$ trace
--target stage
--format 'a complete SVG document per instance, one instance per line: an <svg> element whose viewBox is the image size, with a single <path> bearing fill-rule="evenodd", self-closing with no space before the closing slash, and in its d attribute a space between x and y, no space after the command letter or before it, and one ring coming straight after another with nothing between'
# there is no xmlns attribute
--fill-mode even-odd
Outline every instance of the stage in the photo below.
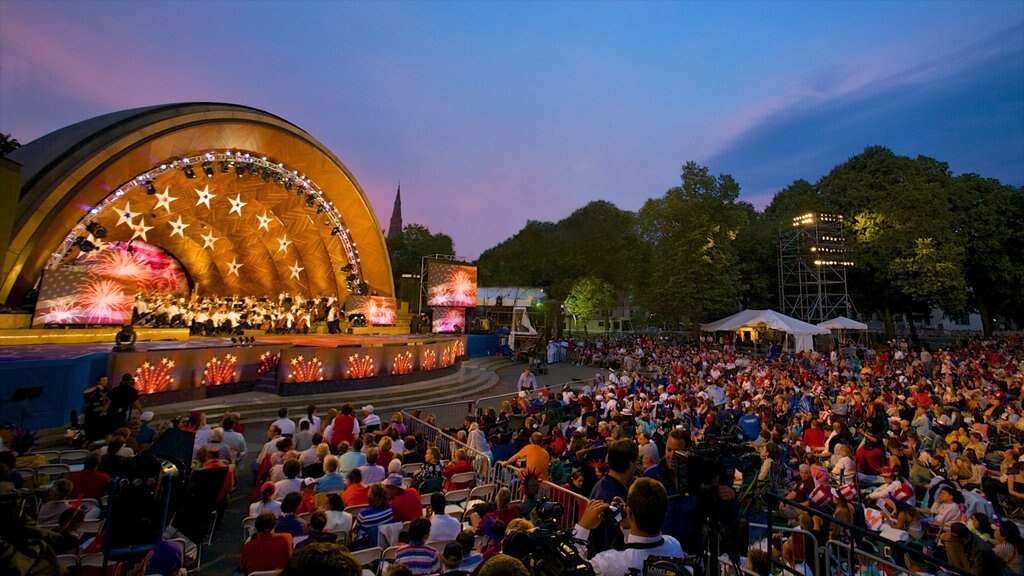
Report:
<svg viewBox="0 0 1024 576"><path fill-rule="evenodd" d="M256 336L253 345L238 346L228 338L194 337L181 341L139 341L134 352L112 352L112 343L44 344L1 347L0 357L0 422L30 429L52 428L66 425L71 410L82 411L82 393L100 375L108 375L113 387L126 372L134 376L145 406L239 393L258 389L286 396L405 384L444 376L457 369L462 359L493 354L497 339L490 336L442 335L340 335L314 334ZM17 388L42 386L42 397L24 402L9 402Z"/></svg>

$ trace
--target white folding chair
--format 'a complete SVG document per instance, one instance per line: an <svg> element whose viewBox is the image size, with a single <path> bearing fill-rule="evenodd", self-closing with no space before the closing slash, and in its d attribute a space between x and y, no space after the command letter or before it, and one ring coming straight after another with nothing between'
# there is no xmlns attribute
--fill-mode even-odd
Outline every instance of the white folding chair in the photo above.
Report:
<svg viewBox="0 0 1024 576"><path fill-rule="evenodd" d="M459 490L453 490L445 493L445 496L447 504L445 508L445 514L449 515L453 515L457 513L461 516L464 510L461 504L467 500L470 493L470 489L463 489Z"/></svg>
<svg viewBox="0 0 1024 576"><path fill-rule="evenodd" d="M463 472L461 473L453 474L449 480L451 484L459 486L465 486L470 489L475 482L476 476L475 472Z"/></svg>
<svg viewBox="0 0 1024 576"><path fill-rule="evenodd" d="M471 489L467 500L462 505L464 510L468 511L474 506L480 503L491 501L497 489L496 484L484 484Z"/></svg>
<svg viewBox="0 0 1024 576"><path fill-rule="evenodd" d="M365 567L372 566L373 563L379 561L384 551L381 547L377 547L370 548L351 552L351 553L360 565Z"/></svg>
<svg viewBox="0 0 1024 576"><path fill-rule="evenodd" d="M242 531L243 541L247 541L256 531L255 526L256 517L247 517L242 520L241 527L242 525Z"/></svg>
<svg viewBox="0 0 1024 576"><path fill-rule="evenodd" d="M84 449L73 449L60 452L60 456L59 463L71 465L82 464L89 454L89 451Z"/></svg>

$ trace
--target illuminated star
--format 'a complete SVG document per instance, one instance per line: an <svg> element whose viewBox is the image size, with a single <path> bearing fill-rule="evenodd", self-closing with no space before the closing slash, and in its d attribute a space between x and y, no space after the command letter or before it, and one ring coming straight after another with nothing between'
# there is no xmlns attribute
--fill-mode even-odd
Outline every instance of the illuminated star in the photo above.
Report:
<svg viewBox="0 0 1024 576"><path fill-rule="evenodd" d="M210 248L214 248L214 243L219 239L213 236L212 229L208 235L201 235L204 241L203 249Z"/></svg>
<svg viewBox="0 0 1024 576"><path fill-rule="evenodd" d="M241 263L237 263L236 258L237 257L233 257L232 261L228 264L230 269L228 274L233 274L238 276L238 270L244 265Z"/></svg>
<svg viewBox="0 0 1024 576"><path fill-rule="evenodd" d="M260 223L257 230L264 229L270 231L268 226L273 220L273 218L267 216L266 210L263 215L257 217Z"/></svg>
<svg viewBox="0 0 1024 576"><path fill-rule="evenodd" d="M279 248L278 252L286 251L288 247L292 243L287 238L286 233L278 240L279 244Z"/></svg>
<svg viewBox="0 0 1024 576"><path fill-rule="evenodd" d="M167 222L172 227L172 231L171 236L178 235L185 239L183 233L184 229L191 225L183 223L181 215L180 215L176 222Z"/></svg>
<svg viewBox="0 0 1024 576"><path fill-rule="evenodd" d="M115 213L119 214L119 220L115 226L125 223L130 227L134 227L133 222L132 222L134 218L142 213L132 213L130 210L130 202L126 202L124 210L119 210L114 208Z"/></svg>
<svg viewBox="0 0 1024 576"><path fill-rule="evenodd" d="M206 185L203 190L194 189L199 196L196 205L205 204L210 209L210 200L217 196L208 192L209 185Z"/></svg>
<svg viewBox="0 0 1024 576"><path fill-rule="evenodd" d="M305 269L300 266L297 260L293 266L288 266L291 271L291 278L298 280L299 278L299 273Z"/></svg>
<svg viewBox="0 0 1024 576"><path fill-rule="evenodd" d="M240 198L240 193L233 200L229 198L229 202L231 203L232 207L229 214L237 211L240 217L242 215L241 208L247 204L247 203L242 202Z"/></svg>
<svg viewBox="0 0 1024 576"><path fill-rule="evenodd" d="M147 231L153 228L153 226L146 226L145 223L144 218L140 218L140 224L132 225L133 233L132 239L140 237L145 241L147 241Z"/></svg>
<svg viewBox="0 0 1024 576"><path fill-rule="evenodd" d="M169 204L177 199L177 198L170 196L169 187L166 187L164 192L161 194L156 194L155 197L158 201L154 208L154 211L159 209L162 205L169 214L170 211Z"/></svg>

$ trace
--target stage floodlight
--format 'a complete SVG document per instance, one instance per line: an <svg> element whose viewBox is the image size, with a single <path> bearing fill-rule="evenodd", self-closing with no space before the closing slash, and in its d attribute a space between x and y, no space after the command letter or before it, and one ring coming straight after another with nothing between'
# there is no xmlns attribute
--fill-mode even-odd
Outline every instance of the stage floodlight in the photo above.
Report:
<svg viewBox="0 0 1024 576"><path fill-rule="evenodd" d="M289 178L284 180L284 187L286 191L290 193L292 191L293 183L292 179L290 178Z"/></svg>
<svg viewBox="0 0 1024 576"><path fill-rule="evenodd" d="M306 192L306 187L300 184L296 189L296 193L299 197L303 196Z"/></svg>
<svg viewBox="0 0 1024 576"><path fill-rule="evenodd" d="M279 172L274 174L274 182L279 185L283 183L283 179L282 175Z"/></svg>
<svg viewBox="0 0 1024 576"><path fill-rule="evenodd" d="M255 176L259 174L259 170L257 165L254 163L250 163L249 166L249 174Z"/></svg>
<svg viewBox="0 0 1024 576"><path fill-rule="evenodd" d="M157 194L157 190L154 183L151 179L144 180L143 186L145 190L148 195L153 195Z"/></svg>
<svg viewBox="0 0 1024 576"><path fill-rule="evenodd" d="M202 168L206 176L209 178L214 176L215 172L212 162L208 161L204 161L202 164Z"/></svg>
<svg viewBox="0 0 1024 576"><path fill-rule="evenodd" d="M320 205L317 205L316 210L317 214L323 214L325 211L324 207L322 204L318 204Z"/></svg>
<svg viewBox="0 0 1024 576"><path fill-rule="evenodd" d="M230 169L229 163L226 161L222 160L221 162L220 160L220 169L221 173L228 173Z"/></svg>
<svg viewBox="0 0 1024 576"><path fill-rule="evenodd" d="M316 203L314 198L312 194L306 197L306 205L311 208L315 206Z"/></svg>
<svg viewBox="0 0 1024 576"><path fill-rule="evenodd" d="M187 164L183 168L183 172L186 177L190 179L196 178L196 175L191 165Z"/></svg>
<svg viewBox="0 0 1024 576"><path fill-rule="evenodd" d="M235 166L235 171L238 178L242 178L245 174L246 169L244 164L240 163L236 163Z"/></svg>
<svg viewBox="0 0 1024 576"><path fill-rule="evenodd" d="M95 237L101 239L107 236L107 229L100 224L96 222L91 222L86 225L86 230Z"/></svg>
<svg viewBox="0 0 1024 576"><path fill-rule="evenodd" d="M72 245L76 247L84 253L87 253L96 250L95 244L83 237L78 237Z"/></svg>
<svg viewBox="0 0 1024 576"><path fill-rule="evenodd" d="M271 173L269 169L268 168L264 168L261 174L261 176L264 181L265 182L269 182L271 177Z"/></svg>
<svg viewBox="0 0 1024 576"><path fill-rule="evenodd" d="M333 229L332 227L331 234L333 236L337 236L340 232L339 228L335 227Z"/></svg>

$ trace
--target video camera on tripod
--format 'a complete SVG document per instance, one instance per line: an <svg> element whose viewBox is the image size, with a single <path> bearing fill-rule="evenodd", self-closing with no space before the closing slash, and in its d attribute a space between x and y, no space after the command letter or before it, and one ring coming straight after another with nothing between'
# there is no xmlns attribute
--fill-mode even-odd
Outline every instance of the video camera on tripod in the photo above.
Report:
<svg viewBox="0 0 1024 576"><path fill-rule="evenodd" d="M570 533L556 526L556 520L562 517L564 510L562 504L546 499L541 500L534 510L540 520L536 529L528 533L519 533L507 539L503 546L509 554L526 559L533 576L594 576L595 573L590 563L579 555L577 544L587 545L585 541L579 541Z"/></svg>

